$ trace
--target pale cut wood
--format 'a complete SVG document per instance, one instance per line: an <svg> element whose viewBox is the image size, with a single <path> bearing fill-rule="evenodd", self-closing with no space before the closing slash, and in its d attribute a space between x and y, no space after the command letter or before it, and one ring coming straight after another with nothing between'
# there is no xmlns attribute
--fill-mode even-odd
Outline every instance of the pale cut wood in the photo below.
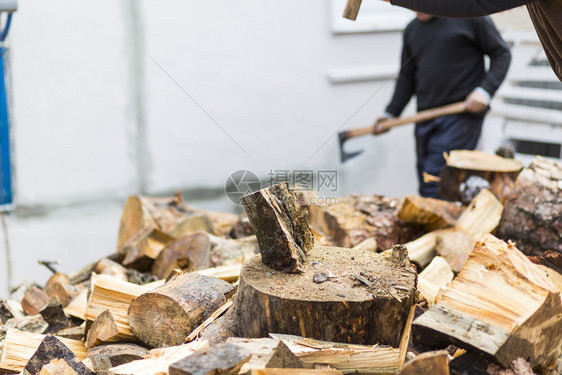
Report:
<svg viewBox="0 0 562 375"><path fill-rule="evenodd" d="M438 232L436 238L436 245L435 249L437 254L442 257L447 261L454 272L459 272L466 261L476 242L476 239L468 235L461 231L452 228Z"/></svg>
<svg viewBox="0 0 562 375"><path fill-rule="evenodd" d="M177 275L162 286L142 294L131 301L127 314L129 324L135 335L142 342L153 347L180 345L192 331L230 298L234 292L234 287L228 283L222 280L193 273Z"/></svg>
<svg viewBox="0 0 562 375"><path fill-rule="evenodd" d="M63 359L54 359L49 363L45 365L41 369L38 375L80 375Z"/></svg>
<svg viewBox="0 0 562 375"><path fill-rule="evenodd" d="M436 240L438 231L436 231L425 234L417 239L407 243L405 245L408 250L408 255L411 261L422 268L427 266L431 261L435 255Z"/></svg>
<svg viewBox="0 0 562 375"><path fill-rule="evenodd" d="M484 189L475 197L469 206L459 218L455 226L455 229L462 231L476 240L480 240L485 234L490 233L498 226L503 212L503 206L494 195L489 190Z"/></svg>
<svg viewBox="0 0 562 375"><path fill-rule="evenodd" d="M17 372L22 371L29 360L34 354L46 336L41 334L25 332L14 329L8 329L4 341L0 361L0 369ZM63 338L58 338L61 342L73 352L80 361L86 358L86 347L82 341L74 340Z"/></svg>
<svg viewBox="0 0 562 375"><path fill-rule="evenodd" d="M356 250L367 251L376 252L377 250L378 245L375 237L371 237L366 239L352 248L352 249Z"/></svg>
<svg viewBox="0 0 562 375"><path fill-rule="evenodd" d="M270 332L293 334L319 339L366 344L380 343L390 345L397 345L415 295L415 283L417 276L413 266L408 265L405 250L398 262L392 262L393 255L387 259L382 255L363 251L332 247L315 247L307 254L308 260L303 266L303 273L299 275L276 272L262 263L260 254L246 262L242 270L236 298L236 314L238 321L238 332L241 336L254 338L267 336Z"/></svg>
<svg viewBox="0 0 562 375"><path fill-rule="evenodd" d="M172 242L174 238L158 229L148 227L142 230L136 234L126 243L119 249L118 254L123 256L122 264L128 268L133 268L142 272L149 272L158 256L168 243Z"/></svg>
<svg viewBox="0 0 562 375"><path fill-rule="evenodd" d="M116 279L124 281L128 281L127 270L120 264L108 258L103 258L98 261L93 270L93 272L99 275L102 274L110 276Z"/></svg>
<svg viewBox="0 0 562 375"><path fill-rule="evenodd" d="M432 261L418 276L418 282L417 286L420 293L428 302L430 306L436 303L439 297L450 284L454 277L454 275L450 265L444 258L437 256Z"/></svg>
<svg viewBox="0 0 562 375"><path fill-rule="evenodd" d="M344 10L343 17L352 20L356 20L362 1L363 0L347 0L346 6Z"/></svg>
<svg viewBox="0 0 562 375"><path fill-rule="evenodd" d="M443 155L446 161L447 165L461 169L504 172L517 172L521 170L522 166L521 162L514 159L504 158L497 155L475 150L454 150Z"/></svg>
<svg viewBox="0 0 562 375"><path fill-rule="evenodd" d="M462 205L442 200L417 196L408 196L403 200L398 213L398 217L402 220L409 223L423 225L427 231L431 231L448 227L454 226L458 218L462 212Z"/></svg>
<svg viewBox="0 0 562 375"><path fill-rule="evenodd" d="M202 349L191 355L170 365L169 370L169 375L213 375L217 374L232 375L237 375L241 368L251 357L251 353L245 349L237 345L225 343L206 349Z"/></svg>
<svg viewBox="0 0 562 375"><path fill-rule="evenodd" d="M196 232L205 232L213 234L218 234L214 229L211 221L207 215L200 213L202 214L195 214L191 216L187 217L178 223L174 229L170 234L176 238L180 238Z"/></svg>
<svg viewBox="0 0 562 375"><path fill-rule="evenodd" d="M89 348L106 343L116 342L123 340L120 336L119 331L112 314L110 310L106 310L96 317L87 333L86 347Z"/></svg>
<svg viewBox="0 0 562 375"><path fill-rule="evenodd" d="M211 263L210 258L211 243L208 234L203 232L198 232L178 238L167 244L157 257L152 267L152 274L156 275L159 279L163 279L175 268L188 271L193 271L210 267Z"/></svg>
<svg viewBox="0 0 562 375"><path fill-rule="evenodd" d="M88 291L85 287L64 309L65 313L70 316L71 316L85 320L85 316L87 308L88 300Z"/></svg>
<svg viewBox="0 0 562 375"><path fill-rule="evenodd" d="M427 346L442 345L447 342L471 348L493 358L506 367L517 357L529 358L532 367L546 367L555 361L562 349L562 303L559 290L552 283L544 272L535 265L512 244L507 244L488 233L475 247L461 271L441 297L438 303L414 321L413 330L415 341Z"/></svg>
<svg viewBox="0 0 562 375"><path fill-rule="evenodd" d="M27 315L34 315L38 314L41 309L48 304L50 299L48 295L38 288L33 286L28 289L23 298L21 302L22 307Z"/></svg>
<svg viewBox="0 0 562 375"><path fill-rule="evenodd" d="M306 220L307 211L297 202L295 194L289 187L287 183L281 183L242 197L241 200L257 238L263 263L274 270L285 272L298 272L306 258L306 253L314 246L314 238Z"/></svg>
<svg viewBox="0 0 562 375"><path fill-rule="evenodd" d="M348 344L315 340L292 335L274 334L270 334L271 337L278 339L284 342L295 355L300 359L303 364L304 368L313 368L319 364L327 364L345 373L380 374L393 374L399 369L400 359L400 349L391 347Z"/></svg>
<svg viewBox="0 0 562 375"><path fill-rule="evenodd" d="M204 269L196 271L198 274L211 277L215 277L228 282L232 283L237 281L239 277L241 268L242 268L242 264L235 264L237 265L225 266Z"/></svg>
<svg viewBox="0 0 562 375"><path fill-rule="evenodd" d="M435 375L449 375L448 352L444 350L440 351L421 353L414 359L406 364L400 373L400 375L424 375L428 374Z"/></svg>
<svg viewBox="0 0 562 375"><path fill-rule="evenodd" d="M90 369L85 366L73 351L58 338L51 335L46 335L33 355L26 364L24 370L24 374L29 375L39 375L43 367L52 361L58 359L62 359L79 375L95 375Z"/></svg>
<svg viewBox="0 0 562 375"><path fill-rule="evenodd" d="M164 375L168 374L168 369L171 364L180 360L188 356L201 349L208 348L208 342L205 340L200 340L181 345L150 350L147 356L143 359L134 361L109 369L109 373L113 375L147 375L160 374Z"/></svg>
<svg viewBox="0 0 562 375"><path fill-rule="evenodd" d="M242 347L252 354L249 361L244 364L240 370L240 374L244 374L254 369L275 368L292 368L297 369L303 367L301 362L281 340L269 338L248 339L246 338L230 338L225 342L237 345Z"/></svg>
<svg viewBox="0 0 562 375"><path fill-rule="evenodd" d="M403 368L406 358L408 348L410 341L412 323L415 315L416 306L415 305L411 307L405 327L403 331L401 340L399 348L399 367L400 371Z"/></svg>
<svg viewBox="0 0 562 375"><path fill-rule="evenodd" d="M109 276L92 274L90 285L90 293L84 318L93 321L104 311L109 310L112 314L120 335L133 339L135 337L129 325L127 314L128 307L133 299L150 290L150 287L138 285L119 280Z"/></svg>

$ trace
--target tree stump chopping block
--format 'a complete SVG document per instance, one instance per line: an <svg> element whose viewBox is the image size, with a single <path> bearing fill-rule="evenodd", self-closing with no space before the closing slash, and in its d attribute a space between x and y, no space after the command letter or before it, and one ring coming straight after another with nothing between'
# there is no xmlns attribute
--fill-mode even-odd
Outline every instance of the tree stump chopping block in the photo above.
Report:
<svg viewBox="0 0 562 375"><path fill-rule="evenodd" d="M304 337L337 342L363 344L373 344L377 343L398 346L415 294L417 275L404 252L388 259L384 255L356 250L333 247L314 247L307 255L307 262L302 265L303 272L299 274L288 274L276 271L263 264L259 254L247 261L242 270L236 300L236 314L240 337L267 337L270 332L299 335Z"/></svg>
<svg viewBox="0 0 562 375"><path fill-rule="evenodd" d="M264 264L276 270L284 272L299 272L301 265L305 260L305 254L314 246L314 237L306 221L307 211L300 206L293 191L288 188L288 183L281 183L245 196L241 199L258 240L259 248Z"/></svg>
<svg viewBox="0 0 562 375"><path fill-rule="evenodd" d="M129 324L136 337L149 346L156 347L179 345L183 343L190 332L200 324L218 308L224 304L234 291L234 287L228 283L222 280L193 273L176 275L165 284L141 295L131 301L128 311Z"/></svg>

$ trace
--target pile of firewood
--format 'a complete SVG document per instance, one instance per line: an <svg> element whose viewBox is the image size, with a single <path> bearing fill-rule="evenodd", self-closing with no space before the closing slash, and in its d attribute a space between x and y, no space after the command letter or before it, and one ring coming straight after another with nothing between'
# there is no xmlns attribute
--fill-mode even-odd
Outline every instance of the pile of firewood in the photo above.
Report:
<svg viewBox="0 0 562 375"><path fill-rule="evenodd" d="M49 374L333 374L352 373L375 374L556 374L562 363L562 165L539 157L520 172L513 163L497 160L493 174L477 169L479 159L461 163L451 155L448 167L441 176L444 191L460 196L468 205L412 196L401 199L377 196L348 196L329 206L312 205L285 184L275 185L241 198L246 212L240 215L204 211L185 206L180 195L170 198L130 197L123 210L116 252L73 274L54 273L43 288L29 281L18 287L8 299L0 300L0 373ZM488 185L477 182L478 190L460 186L472 175L485 180Z"/></svg>

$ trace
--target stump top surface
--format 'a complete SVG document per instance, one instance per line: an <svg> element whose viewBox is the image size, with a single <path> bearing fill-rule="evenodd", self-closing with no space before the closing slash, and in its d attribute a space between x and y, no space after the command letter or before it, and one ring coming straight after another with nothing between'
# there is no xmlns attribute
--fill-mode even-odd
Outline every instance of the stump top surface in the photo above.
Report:
<svg viewBox="0 0 562 375"><path fill-rule="evenodd" d="M345 248L316 246L308 253L306 261L303 265L304 272L299 274L288 274L276 271L263 264L261 260L261 255L256 255L247 261L241 271L241 279L259 291L270 295L286 299L327 302L336 301L362 302L379 297L398 298L407 298L415 288L416 280L416 274L413 268L398 267L389 263L383 255L370 252ZM328 280L318 283L314 281L315 274L317 281ZM361 278L368 282L357 280Z"/></svg>

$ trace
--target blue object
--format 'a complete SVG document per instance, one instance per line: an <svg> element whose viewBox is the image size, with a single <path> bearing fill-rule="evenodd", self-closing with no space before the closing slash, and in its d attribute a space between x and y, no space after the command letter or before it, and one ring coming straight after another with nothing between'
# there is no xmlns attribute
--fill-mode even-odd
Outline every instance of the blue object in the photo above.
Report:
<svg viewBox="0 0 562 375"><path fill-rule="evenodd" d="M10 209L13 203L12 184L12 173L10 135L6 83L5 60L7 52L6 47L2 44L0 47L0 172L0 210ZM0 42L4 41L10 29L12 14L8 13L5 25L0 35Z"/></svg>

